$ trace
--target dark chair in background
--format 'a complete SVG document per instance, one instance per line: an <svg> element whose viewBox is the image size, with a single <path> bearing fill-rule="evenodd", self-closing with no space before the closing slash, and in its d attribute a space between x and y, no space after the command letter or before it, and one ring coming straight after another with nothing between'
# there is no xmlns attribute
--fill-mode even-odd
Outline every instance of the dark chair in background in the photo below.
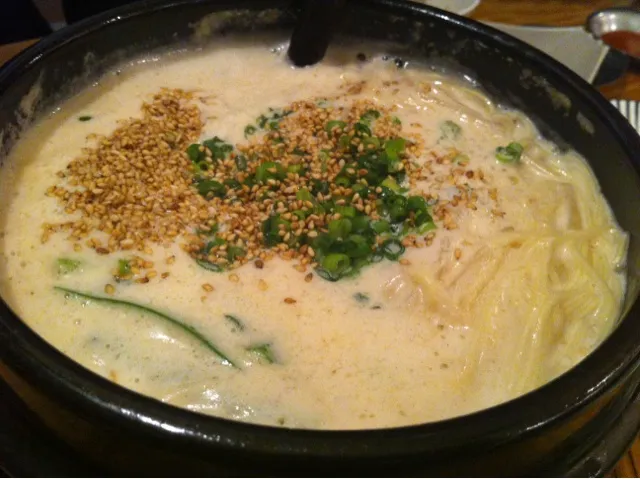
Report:
<svg viewBox="0 0 640 479"><path fill-rule="evenodd" d="M101 12L127 4L132 3L138 0L62 0L63 9L67 23L73 23Z"/></svg>
<svg viewBox="0 0 640 479"><path fill-rule="evenodd" d="M47 35L52 32L51 28L31 0L0 0L0 44L15 42L42 37Z"/></svg>

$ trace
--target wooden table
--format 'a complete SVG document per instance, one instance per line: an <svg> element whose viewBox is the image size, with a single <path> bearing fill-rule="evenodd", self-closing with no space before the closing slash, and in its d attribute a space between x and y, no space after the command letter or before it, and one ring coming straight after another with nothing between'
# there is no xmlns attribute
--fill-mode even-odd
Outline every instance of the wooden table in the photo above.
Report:
<svg viewBox="0 0 640 479"><path fill-rule="evenodd" d="M482 0L480 6L469 16L477 20L481 20L523 25L571 26L584 24L586 17L592 12L598 9L619 6L628 6L636 2L629 0ZM608 98L640 100L640 69L635 68L629 71L617 81L599 89ZM613 473L612 477L640 477L640 439L633 444L629 453L624 456ZM33 44L36 40L0 46L0 65L25 48Z"/></svg>

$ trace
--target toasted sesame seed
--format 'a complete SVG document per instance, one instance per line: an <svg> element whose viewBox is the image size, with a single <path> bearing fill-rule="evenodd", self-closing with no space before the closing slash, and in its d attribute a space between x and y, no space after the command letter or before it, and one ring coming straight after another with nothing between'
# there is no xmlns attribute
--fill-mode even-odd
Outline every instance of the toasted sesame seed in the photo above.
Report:
<svg viewBox="0 0 640 479"><path fill-rule="evenodd" d="M206 291L206 292L210 292L214 291L214 287L210 284L209 283L206 283L202 284L202 289Z"/></svg>
<svg viewBox="0 0 640 479"><path fill-rule="evenodd" d="M114 286L110 284L106 284L104 288L104 292L107 294L112 295L115 293L115 288Z"/></svg>
<svg viewBox="0 0 640 479"><path fill-rule="evenodd" d="M294 304L298 301L292 298L288 297L284 299L284 302L288 304Z"/></svg>

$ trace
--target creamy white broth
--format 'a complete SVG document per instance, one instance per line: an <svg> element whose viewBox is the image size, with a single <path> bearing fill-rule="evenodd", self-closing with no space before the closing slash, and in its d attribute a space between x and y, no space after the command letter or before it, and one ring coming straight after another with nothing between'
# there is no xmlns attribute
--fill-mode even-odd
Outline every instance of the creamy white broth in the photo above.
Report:
<svg viewBox="0 0 640 479"><path fill-rule="evenodd" d="M618 228L585 161L574 153L558 153L521 113L500 109L467 83L417 67L400 70L380 57L359 63L351 50L337 51L318 67L291 69L283 55L270 52L269 46L227 42L202 52L176 55L149 65L125 68L72 99L25 134L4 164L0 187L6 207L2 208L2 294L14 311L51 344L83 365L125 387L193 411L252 422L318 429L361 429L416 424L464 414L506 401L551 380L583 358L608 334L617 318L624 287L625 234ZM297 262L274 258L258 270L251 262L231 272L215 273L201 268L176 242L152 246L152 253L138 253L170 276L140 284L116 283L114 298L132 300L172 314L200 331L241 367L232 369L181 329L135 309L76 299L53 289L56 285L104 296L105 283L111 283L114 264L129 252L100 255L87 246L76 252L65 232L54 234L43 245L41 224L67 222L70 217L45 191L60 181L55 175L95 140L89 134L109 135L123 119L140 116L140 107L162 88L193 90L204 121L202 138L220 137L231 143L245 142L243 129L271 107L279 109L296 101L332 97L359 80L366 82L361 92L336 101L346 103L361 97L396 110L404 136L420 137L425 151L416 161L430 171L411 190L435 193L441 202L454 200L460 193L450 177L452 165L434 162L454 147L469 157L468 168L475 173L464 181L477 195L476 209L451 207L451 230L438 218L429 247L406 249L406 263L384 261L364 268L358 276L330 283L315 275L310 283L294 266ZM519 141L526 150L519 165L506 165L496 161L495 148ZM244 351L250 344L271 343L277 364L265 364ZM71 274L58 276L55 262L61 257L82 259L82 266ZM455 141L442 137L441 123L448 120L460 124L463 134ZM229 314L242 320L246 330L240 332L224 317ZM202 284L210 284L215 290L205 294ZM368 295L368 301L355 300L357 293ZM81 115L91 115L91 121L78 122Z"/></svg>

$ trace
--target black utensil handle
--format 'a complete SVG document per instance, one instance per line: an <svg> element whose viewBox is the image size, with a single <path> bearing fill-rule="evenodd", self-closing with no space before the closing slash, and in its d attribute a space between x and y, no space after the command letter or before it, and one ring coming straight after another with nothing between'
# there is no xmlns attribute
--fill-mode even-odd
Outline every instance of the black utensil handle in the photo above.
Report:
<svg viewBox="0 0 640 479"><path fill-rule="evenodd" d="M339 18L340 12L346 0L307 0L303 10L292 35L288 52L289 57L294 64L300 67L312 65L323 59L332 37L335 24Z"/></svg>

